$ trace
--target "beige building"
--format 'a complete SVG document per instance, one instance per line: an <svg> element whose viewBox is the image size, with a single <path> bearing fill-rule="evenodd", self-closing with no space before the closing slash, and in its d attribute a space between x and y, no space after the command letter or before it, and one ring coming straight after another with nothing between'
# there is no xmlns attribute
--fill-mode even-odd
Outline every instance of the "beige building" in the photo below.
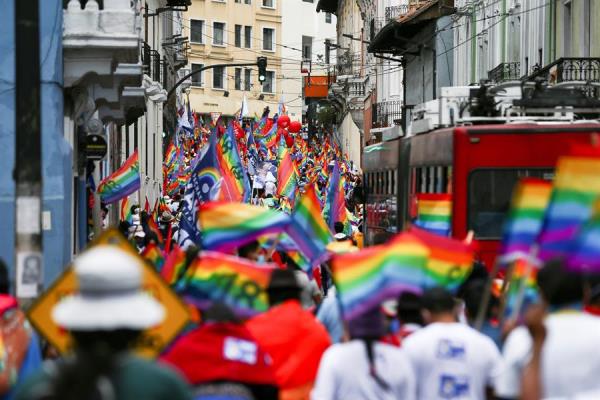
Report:
<svg viewBox="0 0 600 400"><path fill-rule="evenodd" d="M207 115L213 112L221 112L223 116L233 116L240 110L244 94L248 101L249 115L261 115L263 108L268 104L274 114L282 92L281 77L281 39L282 35L281 22L281 12L282 0L193 0L185 17L184 34L188 36L191 47L187 64L191 71L208 65L256 62L257 57L264 56L268 58L266 81L262 86L258 81L257 67L232 67L209 69L191 77L189 96L192 109L201 114Z"/></svg>

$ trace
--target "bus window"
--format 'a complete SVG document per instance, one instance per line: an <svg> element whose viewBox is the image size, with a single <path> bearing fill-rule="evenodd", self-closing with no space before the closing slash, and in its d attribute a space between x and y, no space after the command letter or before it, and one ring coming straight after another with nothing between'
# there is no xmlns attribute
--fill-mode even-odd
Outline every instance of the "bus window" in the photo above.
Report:
<svg viewBox="0 0 600 400"><path fill-rule="evenodd" d="M501 238L504 217L509 209L513 190L519 179L526 177L533 177L542 178L551 174L552 170L542 169L529 170L525 169L488 169L472 171L469 177L468 188L468 230L473 230L477 239L491 239L496 240Z"/></svg>

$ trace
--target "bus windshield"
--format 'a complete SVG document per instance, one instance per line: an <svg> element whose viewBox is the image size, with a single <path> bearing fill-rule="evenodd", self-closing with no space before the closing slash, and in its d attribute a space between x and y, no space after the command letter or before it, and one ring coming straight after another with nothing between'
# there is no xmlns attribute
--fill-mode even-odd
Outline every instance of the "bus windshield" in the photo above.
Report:
<svg viewBox="0 0 600 400"><path fill-rule="evenodd" d="M553 180L554 170L549 168L529 169L511 168L509 169L478 169L471 172L469 176L468 203L468 229L473 231L477 239L497 240L501 238L504 218L510 207L512 193L516 184L521 178L532 177L548 180Z"/></svg>

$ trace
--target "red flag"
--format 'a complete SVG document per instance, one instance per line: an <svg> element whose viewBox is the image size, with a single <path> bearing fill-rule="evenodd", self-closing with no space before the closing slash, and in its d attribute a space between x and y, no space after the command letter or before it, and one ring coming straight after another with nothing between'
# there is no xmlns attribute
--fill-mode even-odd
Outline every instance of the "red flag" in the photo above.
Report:
<svg viewBox="0 0 600 400"><path fill-rule="evenodd" d="M150 210L150 206L149 201L146 195L145 199L144 212L145 210L148 214Z"/></svg>

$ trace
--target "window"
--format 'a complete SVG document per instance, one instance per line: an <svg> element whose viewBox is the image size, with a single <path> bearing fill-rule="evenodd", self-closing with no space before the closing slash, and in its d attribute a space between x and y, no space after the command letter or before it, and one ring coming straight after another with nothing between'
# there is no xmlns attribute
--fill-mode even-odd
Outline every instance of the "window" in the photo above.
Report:
<svg viewBox="0 0 600 400"><path fill-rule="evenodd" d="M242 84L242 69L240 68L235 68L235 79L234 77L235 85L235 90L241 90Z"/></svg>
<svg viewBox="0 0 600 400"><path fill-rule="evenodd" d="M225 23L218 22L214 22L213 25L213 45L220 46L224 46L225 44Z"/></svg>
<svg viewBox="0 0 600 400"><path fill-rule="evenodd" d="M240 25L235 25L235 47L241 47L242 45L242 26Z"/></svg>
<svg viewBox="0 0 600 400"><path fill-rule="evenodd" d="M326 11L325 16L325 22L330 24L332 21L332 17L331 13L327 13Z"/></svg>
<svg viewBox="0 0 600 400"><path fill-rule="evenodd" d="M266 71L266 78L264 83L263 84L263 89L262 91L266 93L274 93L275 91L275 86L274 88L275 82L275 73L272 71Z"/></svg>
<svg viewBox="0 0 600 400"><path fill-rule="evenodd" d="M476 238L491 239L499 239L502 235L503 222L505 215L509 209L513 190L517 182L524 177L535 177L547 180L551 180L554 174L552 169L487 169L485 170L476 170L470 173L468 184L468 229L474 231Z"/></svg>
<svg viewBox="0 0 600 400"><path fill-rule="evenodd" d="M313 3L313 0L303 0L303 2Z"/></svg>
<svg viewBox="0 0 600 400"><path fill-rule="evenodd" d="M244 90L246 91L250 91L251 89L251 69L246 69L248 68L244 69Z"/></svg>
<svg viewBox="0 0 600 400"><path fill-rule="evenodd" d="M201 87L203 86L202 82L202 78L203 72L202 72L192 75L191 79L192 83L192 86ZM191 64L191 72L196 71L204 67L204 64Z"/></svg>
<svg viewBox="0 0 600 400"><path fill-rule="evenodd" d="M225 89L225 72L226 72L224 67L215 67L213 70L213 88L216 89Z"/></svg>
<svg viewBox="0 0 600 400"><path fill-rule="evenodd" d="M270 51L274 51L274 29L270 28L263 28L263 50Z"/></svg>
<svg viewBox="0 0 600 400"><path fill-rule="evenodd" d="M312 58L312 44L313 38L309 36L302 36L302 47L303 59L307 60L311 60Z"/></svg>
<svg viewBox="0 0 600 400"><path fill-rule="evenodd" d="M203 43L204 20L192 20L194 19L190 20L191 25L190 26L190 42L193 43Z"/></svg>
<svg viewBox="0 0 600 400"><path fill-rule="evenodd" d="M244 39L245 40L244 47L247 48L251 48L252 46L252 26L245 26Z"/></svg>
<svg viewBox="0 0 600 400"><path fill-rule="evenodd" d="M275 8L275 0L262 0L262 7L273 8Z"/></svg>

